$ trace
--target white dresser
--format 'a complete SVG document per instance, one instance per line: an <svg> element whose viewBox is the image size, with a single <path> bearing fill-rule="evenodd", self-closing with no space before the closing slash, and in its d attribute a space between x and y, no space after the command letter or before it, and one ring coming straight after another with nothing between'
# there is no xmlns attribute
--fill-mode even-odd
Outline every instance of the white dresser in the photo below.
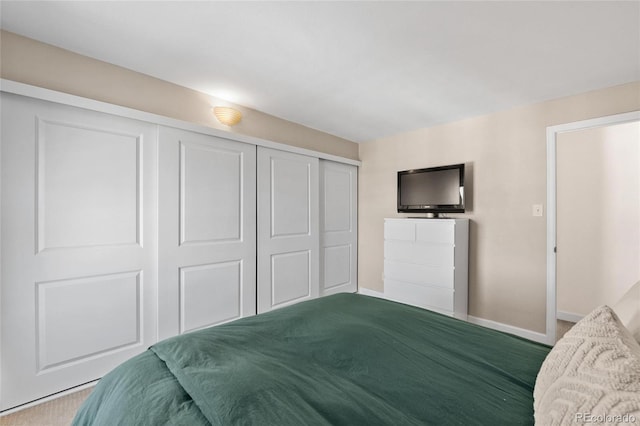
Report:
<svg viewBox="0 0 640 426"><path fill-rule="evenodd" d="M400 302L424 308L465 320L467 316L468 284L468 253L469 219L387 218L384 223L384 294L386 298Z"/></svg>

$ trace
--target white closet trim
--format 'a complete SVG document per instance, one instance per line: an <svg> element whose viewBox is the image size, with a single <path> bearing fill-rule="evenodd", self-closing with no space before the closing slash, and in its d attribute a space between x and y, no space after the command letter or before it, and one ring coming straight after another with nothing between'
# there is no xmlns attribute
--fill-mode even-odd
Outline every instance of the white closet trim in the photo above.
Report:
<svg viewBox="0 0 640 426"><path fill-rule="evenodd" d="M117 105L107 103L52 90L0 78L0 91L86 109L171 127L205 134L264 147L285 151L357 166L361 165L360 161L271 141L255 137L233 133L155 114Z"/></svg>

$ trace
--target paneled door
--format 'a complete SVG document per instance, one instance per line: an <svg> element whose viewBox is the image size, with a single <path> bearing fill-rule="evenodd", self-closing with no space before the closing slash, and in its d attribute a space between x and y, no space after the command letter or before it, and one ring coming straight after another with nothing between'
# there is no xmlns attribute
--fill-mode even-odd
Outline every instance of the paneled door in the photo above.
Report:
<svg viewBox="0 0 640 426"><path fill-rule="evenodd" d="M5 410L98 378L124 360L142 351L156 341L156 201L157 129L152 124L14 95L2 93L1 173L1 292L1 409Z"/></svg>
<svg viewBox="0 0 640 426"><path fill-rule="evenodd" d="M258 186L258 313L317 297L319 293L319 260L318 256L319 240L318 209L319 200L318 179L318 159L306 156L262 147L258 147L257 170Z"/></svg>
<svg viewBox="0 0 640 426"><path fill-rule="evenodd" d="M342 292L357 292L357 170L356 166L325 160L320 160L320 292L321 296Z"/></svg>
<svg viewBox="0 0 640 426"><path fill-rule="evenodd" d="M256 146L192 132L161 126L159 152L159 303L161 315L159 319L159 338L164 338L255 314L256 304Z"/></svg>

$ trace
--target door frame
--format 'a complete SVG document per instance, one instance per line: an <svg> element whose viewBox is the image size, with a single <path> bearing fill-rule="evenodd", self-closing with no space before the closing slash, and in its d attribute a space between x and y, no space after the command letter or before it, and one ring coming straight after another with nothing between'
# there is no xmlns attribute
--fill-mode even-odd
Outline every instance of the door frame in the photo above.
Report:
<svg viewBox="0 0 640 426"><path fill-rule="evenodd" d="M547 257L547 271L546 286L547 290L546 301L546 327L545 344L554 345L556 338L557 306L557 255L556 251L557 239L557 161L557 139L559 134L567 132L640 121L640 110L619 114L578 121L547 127L546 131L547 153L547 245L546 249Z"/></svg>

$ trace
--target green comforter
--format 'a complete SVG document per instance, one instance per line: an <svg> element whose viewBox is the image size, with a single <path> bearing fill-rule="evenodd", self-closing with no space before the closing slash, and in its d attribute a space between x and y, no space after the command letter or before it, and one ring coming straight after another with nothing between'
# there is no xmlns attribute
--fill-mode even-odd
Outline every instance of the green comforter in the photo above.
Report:
<svg viewBox="0 0 640 426"><path fill-rule="evenodd" d="M76 416L73 425L162 425L236 424L257 425L426 425L469 424L504 425L533 424L532 392L537 372L549 349L545 346L417 308L360 295L341 294L307 302L162 341L114 370L102 379Z"/></svg>

